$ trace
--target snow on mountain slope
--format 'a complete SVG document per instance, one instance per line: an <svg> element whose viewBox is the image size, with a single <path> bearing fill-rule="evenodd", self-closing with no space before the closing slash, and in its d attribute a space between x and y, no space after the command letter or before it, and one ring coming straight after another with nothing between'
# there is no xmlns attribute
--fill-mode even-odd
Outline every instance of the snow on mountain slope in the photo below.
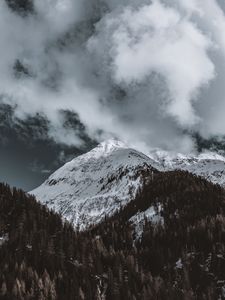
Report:
<svg viewBox="0 0 225 300"><path fill-rule="evenodd" d="M176 169L185 170L203 177L212 182L225 186L225 158L215 153L204 153L197 156L177 154L172 155L167 152L159 150L152 150L148 157L140 152L130 148L120 141L114 140L110 140L102 143L91 151L72 160L59 169L53 174L39 187L31 192L41 202L62 215L66 219L70 221L76 228L85 229L88 225L100 223L106 215L108 218L134 198L137 192L141 187L146 174L154 175L154 172L174 170ZM135 216L130 220L140 228L145 217L155 220L163 220L150 208L144 213Z"/></svg>
<svg viewBox="0 0 225 300"><path fill-rule="evenodd" d="M113 140L102 143L91 151L72 160L59 169L53 174L38 188L30 192L41 202L59 213L73 224L76 228L85 229L88 225L98 223L103 220L105 216L113 215L118 209L126 204L134 198L138 190L142 185L144 172L151 174L158 171L153 167L158 165L157 163L145 155L135 150L128 147L120 141Z"/></svg>
<svg viewBox="0 0 225 300"><path fill-rule="evenodd" d="M169 153L165 151L159 150L152 150L149 155L150 157L158 163L157 169L160 171L184 170L202 177L214 183L225 187L225 158L217 153L211 152L202 153L196 156L192 155L174 154ZM154 224L159 223L163 224L163 218L160 213L162 209L160 203L157 210L155 207L149 207L145 212L139 212L129 220L135 225L136 238L140 238L143 231L143 227L145 220L149 220Z"/></svg>
<svg viewBox="0 0 225 300"><path fill-rule="evenodd" d="M154 151L150 153L150 157L158 162L160 166L160 171L168 171L177 169L184 170L202 177L214 183L219 184L225 187L225 157L213 152L208 152L202 153L196 156L192 155L186 155L178 154L172 155L165 151Z"/></svg>

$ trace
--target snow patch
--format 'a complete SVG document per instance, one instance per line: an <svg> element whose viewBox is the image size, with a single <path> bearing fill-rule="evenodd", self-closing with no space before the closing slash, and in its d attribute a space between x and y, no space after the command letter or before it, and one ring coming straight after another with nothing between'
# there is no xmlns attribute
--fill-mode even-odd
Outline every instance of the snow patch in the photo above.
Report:
<svg viewBox="0 0 225 300"><path fill-rule="evenodd" d="M176 269L180 269L180 271L183 267L183 264L181 258L176 262L175 267Z"/></svg>
<svg viewBox="0 0 225 300"><path fill-rule="evenodd" d="M143 232L145 221L149 221L154 224L164 224L164 220L162 216L161 215L162 209L162 205L160 204L159 203L157 207L153 206L149 207L146 211L142 212L139 212L131 218L130 219L129 221L133 224L135 225L135 229L136 237L137 239L141 238Z"/></svg>
<svg viewBox="0 0 225 300"><path fill-rule="evenodd" d="M1 246L6 242L9 240L8 234L3 234L5 235L0 236L0 246Z"/></svg>

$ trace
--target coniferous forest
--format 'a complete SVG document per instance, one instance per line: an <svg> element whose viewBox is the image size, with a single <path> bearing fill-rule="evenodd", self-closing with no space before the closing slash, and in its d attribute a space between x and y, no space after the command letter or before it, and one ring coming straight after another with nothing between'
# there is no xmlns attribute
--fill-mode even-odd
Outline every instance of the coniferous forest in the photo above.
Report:
<svg viewBox="0 0 225 300"><path fill-rule="evenodd" d="M186 172L174 171L172 172L158 173L152 178L147 179L143 189L139 191L136 198L110 218L105 218L104 222L83 232L75 232L71 225L62 221L61 217L40 204L31 196L20 190L14 189L4 184L0 184L0 299L7 300L26 299L92 300L147 300L151 299L166 300L187 300L191 299L204 300L225 299L225 193L222 188ZM157 209L160 203L162 208L159 213L164 222L152 223L146 219L142 236L138 237L134 226L129 222L130 218L138 212L145 211L148 207L153 206Z"/></svg>

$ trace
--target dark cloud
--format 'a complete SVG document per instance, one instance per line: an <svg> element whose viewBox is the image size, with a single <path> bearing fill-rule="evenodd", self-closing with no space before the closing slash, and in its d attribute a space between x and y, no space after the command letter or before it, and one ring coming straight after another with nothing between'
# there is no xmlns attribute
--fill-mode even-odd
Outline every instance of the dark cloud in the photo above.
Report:
<svg viewBox="0 0 225 300"><path fill-rule="evenodd" d="M97 144L89 138L85 132L85 128L74 113L70 112L62 112L63 116L65 119L64 126L73 129L79 135L83 142L83 146L79 148L75 146L69 146L60 143L56 143L52 138L48 136L48 128L49 122L42 116L38 115L22 120L15 118L13 110L10 106L2 105L0 109L0 181L8 182L13 185L20 187L26 190L30 190L43 182L46 178L51 173L63 164L76 156L85 152Z"/></svg>
<svg viewBox="0 0 225 300"><path fill-rule="evenodd" d="M34 9L33 0L5 0L9 8L14 12L22 16L23 17L27 16L29 14L34 13Z"/></svg>

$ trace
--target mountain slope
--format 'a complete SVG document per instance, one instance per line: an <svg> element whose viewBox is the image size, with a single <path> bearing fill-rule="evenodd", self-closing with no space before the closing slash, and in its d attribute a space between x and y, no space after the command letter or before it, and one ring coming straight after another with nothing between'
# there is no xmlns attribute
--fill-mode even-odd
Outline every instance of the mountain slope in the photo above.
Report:
<svg viewBox="0 0 225 300"><path fill-rule="evenodd" d="M91 151L72 160L59 169L53 174L39 187L31 192L39 201L60 214L74 225L75 228L85 229L90 225L99 223L106 217L112 216L117 210L126 206L129 202L135 198L137 191L141 189L145 180L160 172L179 170L183 170L202 177L211 182L225 186L225 158L215 153L203 153L197 156L187 156L179 154L173 155L164 151L156 150L150 152L149 156L130 148L120 141L114 140L110 140L102 143ZM154 208L150 207L146 212L139 215L133 216L132 221L137 224L142 228L143 220L147 217L152 221L154 220L158 222L160 218Z"/></svg>
<svg viewBox="0 0 225 300"><path fill-rule="evenodd" d="M114 140L101 143L101 144L89 152L74 159L70 162L66 164L52 175L39 187L31 192L39 201L60 214L69 221L77 228L84 229L89 225L101 222L105 216L109 217L134 198L137 192L141 187L146 175L152 175L158 172L153 166L157 165L154 161L138 151L129 148L121 142Z"/></svg>
<svg viewBox="0 0 225 300"><path fill-rule="evenodd" d="M158 168L162 171L183 170L202 177L213 183L218 184L225 187L225 157L214 152L206 152L195 156L193 155L171 154L165 151L156 150L150 153L150 157L156 161L160 167Z"/></svg>
<svg viewBox="0 0 225 300"><path fill-rule="evenodd" d="M63 222L57 214L49 211L32 197L22 192L4 185L0 184L0 299L7 300L27 299L54 300L60 299L99 300L131 299L142 300L178 300L225 299L225 250L224 243L225 221L225 193L224 189L188 172L178 171L148 174L142 189L137 193L136 197L110 218L106 218L98 225L82 232L74 232L73 228L67 222ZM163 224L145 221L142 238L134 241L135 232L129 220L135 215L146 211L153 206L163 220Z"/></svg>

